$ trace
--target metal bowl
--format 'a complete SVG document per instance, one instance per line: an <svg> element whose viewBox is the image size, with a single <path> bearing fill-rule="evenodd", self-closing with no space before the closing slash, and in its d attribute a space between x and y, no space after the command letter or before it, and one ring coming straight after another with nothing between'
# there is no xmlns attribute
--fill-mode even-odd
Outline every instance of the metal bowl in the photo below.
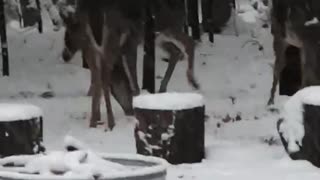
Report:
<svg viewBox="0 0 320 180"><path fill-rule="evenodd" d="M107 177L97 180L165 180L166 176L167 162L162 159L154 157L148 157L139 155L121 154L100 154L105 159L114 162L127 166L133 170L126 173L122 172L116 174L114 173ZM8 167L6 168L0 168L0 179L3 180L87 180L87 178L77 177L48 176L44 175L25 174L18 171L22 169L16 168Z"/></svg>

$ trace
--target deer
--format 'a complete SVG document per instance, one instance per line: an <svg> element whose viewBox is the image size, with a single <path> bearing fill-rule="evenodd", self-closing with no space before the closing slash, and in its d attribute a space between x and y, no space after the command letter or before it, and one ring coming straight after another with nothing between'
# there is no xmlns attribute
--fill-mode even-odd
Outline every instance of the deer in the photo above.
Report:
<svg viewBox="0 0 320 180"><path fill-rule="evenodd" d="M145 9L147 4L145 0L97 0L93 2L85 0L79 0L75 12L70 16L63 16L66 25L65 40L65 47L63 51L63 59L68 62L77 51L81 50L91 72L91 84L89 92L92 91L92 102L91 110L90 127L96 127L100 117L100 99L102 95L101 90L102 88L106 104L107 116L106 130L114 128L115 124L114 117L110 100L110 89L112 86L116 66L124 70L127 80L126 87L130 87L133 96L139 94L136 72L137 50L138 45L143 42L143 27L145 20ZM195 89L199 89L199 85L194 76L194 42L188 35L183 32L183 27L185 18L183 1L172 5L173 1L156 0L151 3L155 18L156 29L158 33L157 44L169 54L168 67L160 86L159 92L165 92L170 79L178 61L183 60L185 56L188 61L188 66L186 74L188 81Z"/></svg>
<svg viewBox="0 0 320 180"><path fill-rule="evenodd" d="M314 0L272 0L271 21L271 31L274 37L273 46L275 57L275 62L273 72L273 80L268 105L274 104L275 93L280 76L281 73L290 59L287 59L286 51L291 46L293 46L300 49L301 73L301 88L320 84L320 56L319 52L320 48L319 44L320 36L320 24L318 20L320 17L319 11L320 7L320 1Z"/></svg>

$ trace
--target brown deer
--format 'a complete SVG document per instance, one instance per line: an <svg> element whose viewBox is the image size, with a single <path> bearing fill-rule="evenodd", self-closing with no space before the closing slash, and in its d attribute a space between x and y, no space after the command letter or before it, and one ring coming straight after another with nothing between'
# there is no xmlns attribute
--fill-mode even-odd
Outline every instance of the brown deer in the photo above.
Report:
<svg viewBox="0 0 320 180"><path fill-rule="evenodd" d="M108 128L112 129L115 125L110 98L110 87L112 87L115 67L122 68L128 80L128 84L134 95L138 93L136 79L136 61L137 45L142 41L143 27L145 20L144 14L146 6L145 0L99 0L95 1L79 0L75 15L67 16L63 18L66 22L65 45L63 56L64 60L70 60L76 51L81 50L89 66L92 77L92 114L90 122L90 127L95 127L100 117L100 106L101 88L103 89L105 98L108 117ZM193 74L194 46L193 40L181 31L184 23L184 10L183 1L179 4L170 4L174 1L155 0L153 6L156 22L157 29L163 38L159 38L159 44L169 55L169 65L160 87L160 92L164 92L177 62L182 59L186 53L189 63L187 71L187 76L189 81L193 87L198 88L198 84L195 79Z"/></svg>
<svg viewBox="0 0 320 180"><path fill-rule="evenodd" d="M320 17L320 1L316 0L273 0L272 3L271 19L272 23L272 33L274 37L273 46L276 58L275 61L273 80L271 91L271 95L267 105L273 104L276 89L280 76L280 74L286 65L287 61L291 61L287 57L286 53L289 46L294 46L300 49L301 71L301 89L307 86L320 85L320 50L319 42L320 38L320 23L317 21Z"/></svg>

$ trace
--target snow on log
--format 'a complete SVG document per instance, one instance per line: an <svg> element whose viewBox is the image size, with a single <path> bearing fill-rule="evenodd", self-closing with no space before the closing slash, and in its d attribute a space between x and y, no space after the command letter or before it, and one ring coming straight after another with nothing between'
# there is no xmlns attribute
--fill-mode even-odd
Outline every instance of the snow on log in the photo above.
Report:
<svg viewBox="0 0 320 180"><path fill-rule="evenodd" d="M42 113L41 109L37 107L32 105L22 104L0 104L0 157L3 157L12 155L33 154L38 153L44 151L42 144L43 137L42 136Z"/></svg>
<svg viewBox="0 0 320 180"><path fill-rule="evenodd" d="M133 103L136 119L137 117L138 122L135 129L135 134L137 153L144 155L150 155L160 157L165 159L172 164L191 163L201 162L204 157L204 125L205 109L204 100L201 95L193 93L164 93L160 94L148 94L139 96L134 99Z"/></svg>
<svg viewBox="0 0 320 180"><path fill-rule="evenodd" d="M280 137L283 144L290 157L295 160L307 160L316 166L320 167L320 105L320 86L311 86L303 89L299 91L291 98L288 101L285 105L280 119L278 122L277 126Z"/></svg>

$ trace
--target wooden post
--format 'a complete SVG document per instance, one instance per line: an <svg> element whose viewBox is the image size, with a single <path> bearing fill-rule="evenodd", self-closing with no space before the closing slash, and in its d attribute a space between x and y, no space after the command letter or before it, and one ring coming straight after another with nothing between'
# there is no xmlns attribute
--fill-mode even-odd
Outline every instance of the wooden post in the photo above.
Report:
<svg viewBox="0 0 320 180"><path fill-rule="evenodd" d="M2 68L3 76L9 76L9 58L8 47L7 38L6 27L6 23L4 11L4 0L0 0L0 33L1 45L2 63Z"/></svg>
<svg viewBox="0 0 320 180"><path fill-rule="evenodd" d="M148 93L155 93L155 21L153 16L152 7L152 2L149 0L147 2L146 13L147 19L145 25L145 33L144 50L143 71L143 84L142 88L150 92Z"/></svg>
<svg viewBox="0 0 320 180"><path fill-rule="evenodd" d="M204 104L198 102L188 95L180 97L191 101L187 104L195 102L194 106L183 107L184 105L179 103L175 95L166 97L162 97L168 94L156 94L154 95L144 95L136 97L133 103L135 116L138 121L135 131L135 136L137 152L138 154L155 156L163 158L172 164L191 163L197 163L202 161L205 157L204 144L204 128L205 108ZM165 102L165 109L149 106L153 102L157 105L161 105L166 99L173 102L174 106L169 103L171 102ZM143 99L147 97L147 104ZM149 100L147 96L152 97ZM176 107L182 105L180 108Z"/></svg>
<svg viewBox="0 0 320 180"><path fill-rule="evenodd" d="M192 32L192 36L194 40L200 40L201 38L200 25L199 21L198 8L198 0L187 0L188 11L187 14L189 25L191 26Z"/></svg>

